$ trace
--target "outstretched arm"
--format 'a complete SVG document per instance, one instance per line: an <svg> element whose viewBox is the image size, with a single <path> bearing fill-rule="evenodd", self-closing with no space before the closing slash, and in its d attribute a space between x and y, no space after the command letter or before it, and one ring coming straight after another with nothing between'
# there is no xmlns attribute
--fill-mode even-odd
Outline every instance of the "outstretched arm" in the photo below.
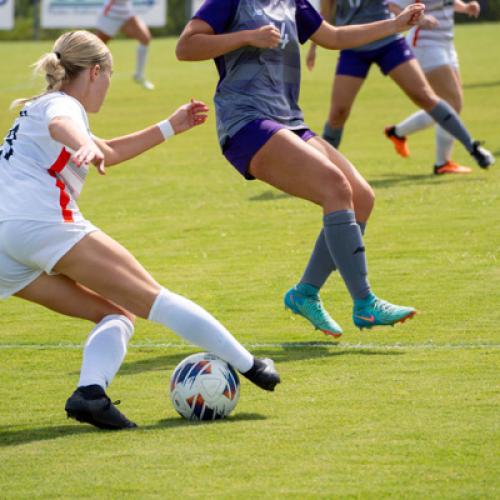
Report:
<svg viewBox="0 0 500 500"><path fill-rule="evenodd" d="M142 130L125 136L114 138L109 140L95 139L105 156L106 163L108 166L117 164L135 157L165 141L171 135L177 135L194 127L206 122L208 109L204 102L192 100L191 102L180 107L166 120Z"/></svg>
<svg viewBox="0 0 500 500"><path fill-rule="evenodd" d="M419 22L423 14L425 7L421 4L413 4L405 8L395 19L390 19L367 24L335 27L324 21L315 33L311 37L312 41L321 46L328 49L345 49L357 47L400 32L405 30Z"/></svg>
<svg viewBox="0 0 500 500"><path fill-rule="evenodd" d="M439 25L438 20L434 16L430 15L422 15L417 25L424 29L433 29ZM403 10L401 6L396 4L389 1L388 7L390 11L395 15L399 15Z"/></svg>
<svg viewBox="0 0 500 500"><path fill-rule="evenodd" d="M178 134L206 122L208 109L202 101L193 101L180 107L165 121L128 135L108 140L90 137L82 132L75 122L71 118L63 117L56 117L49 123L49 130L53 139L63 144L75 152L72 159L77 165L93 163L101 174L105 174L104 167L117 164L135 157L163 142L171 135Z"/></svg>
<svg viewBox="0 0 500 500"><path fill-rule="evenodd" d="M466 14L470 17L478 18L480 12L480 4L476 1L472 1L467 3L460 0L454 0L454 12Z"/></svg>

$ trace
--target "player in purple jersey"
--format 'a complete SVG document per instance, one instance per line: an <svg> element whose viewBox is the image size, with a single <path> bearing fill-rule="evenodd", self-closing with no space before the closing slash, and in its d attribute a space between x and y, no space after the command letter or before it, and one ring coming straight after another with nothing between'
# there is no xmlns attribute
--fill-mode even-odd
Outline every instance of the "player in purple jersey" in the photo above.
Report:
<svg viewBox="0 0 500 500"><path fill-rule="evenodd" d="M372 189L351 163L328 143L308 129L298 104L300 85L300 45L310 38L317 44L328 49L346 48L367 43L400 32L415 24L423 13L423 6L413 5L408 7L397 17L370 24L337 28L324 21L307 0L207 0L182 32L177 45L177 57L181 60L199 61L214 58L220 75L215 97L219 138L224 155L240 173L248 179L256 178L287 193L317 204L323 208L323 226L305 273L300 282L284 295L285 306L301 315L326 334L338 337L343 331L324 309L319 297L319 290L333 270L338 268L353 300L353 321L360 329L406 321L416 313L414 308L394 305L375 297L368 282L362 229L373 207L374 197Z"/></svg>
<svg viewBox="0 0 500 500"><path fill-rule="evenodd" d="M494 156L481 146L479 141L475 141L467 130L454 109L444 100L439 97L427 81L422 70L405 40L388 38L374 46L370 45L351 50L341 50L333 86L329 116L324 128L323 137L336 148L340 145L345 124L349 116L353 103L365 80L372 64L377 64L384 75L389 75L414 103L429 114L436 123L452 136L460 141L482 169L494 164ZM337 24L357 24L366 22L367 17L364 11L371 11L376 18L392 18L384 0L321 0L321 13L327 19L332 19L333 7L337 4ZM405 157L409 154L404 140L396 134L394 127L388 127L385 132L387 137L392 141L399 154ZM311 71L314 67L317 45L313 42L307 56L307 66ZM435 19L423 15L419 22L418 28L429 29L435 25Z"/></svg>

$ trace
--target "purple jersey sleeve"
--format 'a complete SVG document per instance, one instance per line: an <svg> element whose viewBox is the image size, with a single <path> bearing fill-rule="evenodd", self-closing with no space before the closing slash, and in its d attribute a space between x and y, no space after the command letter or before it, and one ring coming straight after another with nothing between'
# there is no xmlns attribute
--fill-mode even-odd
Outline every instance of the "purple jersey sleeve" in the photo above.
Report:
<svg viewBox="0 0 500 500"><path fill-rule="evenodd" d="M205 0L202 5L192 18L195 19L199 19L209 24L217 35L226 32L236 13L239 2L239 0Z"/></svg>
<svg viewBox="0 0 500 500"><path fill-rule="evenodd" d="M298 32L299 40L301 44L305 43L317 30L320 26L323 20L322 16L317 11L309 2L308 0L296 0L296 23Z"/></svg>

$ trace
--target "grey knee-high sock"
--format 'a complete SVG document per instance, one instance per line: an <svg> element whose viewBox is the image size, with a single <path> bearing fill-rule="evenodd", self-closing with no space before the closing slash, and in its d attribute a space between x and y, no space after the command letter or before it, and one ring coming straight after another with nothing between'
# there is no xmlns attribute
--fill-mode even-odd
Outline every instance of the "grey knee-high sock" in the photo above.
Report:
<svg viewBox="0 0 500 500"><path fill-rule="evenodd" d="M350 210L338 210L324 216L324 232L326 244L332 256L333 261L336 264L353 299L363 299L367 297L371 291L367 276L366 256L360 226L356 223L354 211Z"/></svg>
<svg viewBox="0 0 500 500"><path fill-rule="evenodd" d="M465 127L465 126L456 112L448 103L441 99L438 104L433 109L428 112L431 117L445 130L463 144L467 151L471 152L473 149L473 139Z"/></svg>
<svg viewBox="0 0 500 500"><path fill-rule="evenodd" d="M319 289L324 285L331 273L335 271L337 267L332 257L327 245L324 233L324 229L322 228L317 239L309 261L302 277L299 283L312 285ZM358 222L362 235L364 234L366 226L366 222Z"/></svg>
<svg viewBox="0 0 500 500"><path fill-rule="evenodd" d="M336 149L339 147L341 141L343 130L343 128L332 128L327 121L324 126L324 128L322 137L328 142Z"/></svg>

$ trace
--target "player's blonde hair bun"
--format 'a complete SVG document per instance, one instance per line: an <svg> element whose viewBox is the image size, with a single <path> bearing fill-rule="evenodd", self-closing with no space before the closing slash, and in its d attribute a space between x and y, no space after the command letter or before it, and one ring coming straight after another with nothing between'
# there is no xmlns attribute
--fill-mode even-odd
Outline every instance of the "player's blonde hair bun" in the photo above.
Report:
<svg viewBox="0 0 500 500"><path fill-rule="evenodd" d="M35 73L44 75L48 86L43 93L29 98L18 99L12 103L12 107L18 106L48 93L60 90L64 82L70 81L76 77L84 70L96 65L100 66L103 70L111 68L112 60L108 47L93 33L83 30L64 33L55 41L52 52L44 54L33 66Z"/></svg>
<svg viewBox="0 0 500 500"><path fill-rule="evenodd" d="M57 53L48 53L41 57L35 64L35 73L43 73L47 82L47 86L46 90L47 92L60 90L63 82L66 78L66 71Z"/></svg>

